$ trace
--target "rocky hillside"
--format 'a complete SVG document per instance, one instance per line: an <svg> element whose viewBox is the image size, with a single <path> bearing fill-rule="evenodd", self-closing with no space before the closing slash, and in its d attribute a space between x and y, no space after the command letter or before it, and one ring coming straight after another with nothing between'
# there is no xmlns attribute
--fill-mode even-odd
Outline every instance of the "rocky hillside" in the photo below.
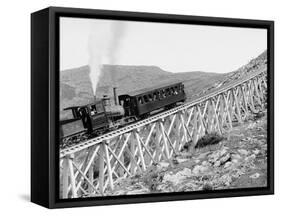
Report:
<svg viewBox="0 0 281 216"><path fill-rule="evenodd" d="M220 80L211 86L204 89L195 95L193 96L195 97L199 97L205 94L223 87L229 85L233 82L240 79L245 77L253 73L267 69L267 50L266 50L256 58L252 59L248 64L244 65L236 70L232 72L228 73L225 74L223 80Z"/></svg>
<svg viewBox="0 0 281 216"><path fill-rule="evenodd" d="M266 50L256 58L251 60L249 63L241 67L235 71L230 73L226 76L226 78L223 83L225 84L234 80L238 80L238 79L246 76L251 73L264 69L267 65L267 50Z"/></svg>
<svg viewBox="0 0 281 216"><path fill-rule="evenodd" d="M120 179L113 192L108 191L108 195L138 194L149 193L175 192L226 189L236 188L265 187L267 184L267 119L266 112L263 112L251 117L248 122L242 125L234 127L225 139L214 145L209 145L203 148L197 149L195 153L191 154L184 150L177 155L172 159L168 161L163 161L151 167L144 173L140 173L128 179Z"/></svg>

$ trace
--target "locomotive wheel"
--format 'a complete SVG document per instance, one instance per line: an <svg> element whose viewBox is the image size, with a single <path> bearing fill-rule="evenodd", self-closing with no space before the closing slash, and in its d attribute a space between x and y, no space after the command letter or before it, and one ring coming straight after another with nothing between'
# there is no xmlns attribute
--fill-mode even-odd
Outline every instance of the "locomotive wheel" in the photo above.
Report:
<svg viewBox="0 0 281 216"><path fill-rule="evenodd" d="M97 136L98 136L102 135L103 131L99 130L100 131L96 131Z"/></svg>

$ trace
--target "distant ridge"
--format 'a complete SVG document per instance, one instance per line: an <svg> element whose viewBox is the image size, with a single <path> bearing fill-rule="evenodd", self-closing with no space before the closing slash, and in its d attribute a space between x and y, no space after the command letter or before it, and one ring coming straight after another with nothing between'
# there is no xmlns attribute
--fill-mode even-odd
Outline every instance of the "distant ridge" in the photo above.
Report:
<svg viewBox="0 0 281 216"><path fill-rule="evenodd" d="M111 97L113 96L112 89L116 85L118 94L122 94L133 91L145 88L149 88L164 83L184 82L186 89L187 95L191 95L198 90L199 87L205 88L224 76L222 74L199 72L191 72L173 73L165 71L158 67L154 66L144 66L110 65L104 65L103 70L97 90L97 97L101 97L106 94ZM61 71L60 76L61 85L60 88L60 100L61 98L60 109L64 108L68 106L85 104L93 101L93 92L89 76L90 72L90 68L87 66Z"/></svg>

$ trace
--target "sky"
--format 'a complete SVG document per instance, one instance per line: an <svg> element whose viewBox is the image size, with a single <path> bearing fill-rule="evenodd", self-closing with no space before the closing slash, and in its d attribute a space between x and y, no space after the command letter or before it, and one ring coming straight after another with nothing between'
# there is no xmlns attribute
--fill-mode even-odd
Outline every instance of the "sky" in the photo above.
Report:
<svg viewBox="0 0 281 216"><path fill-rule="evenodd" d="M137 65L151 65L158 66L164 70L171 72L204 71L209 72L224 73L234 71L254 58L267 49L267 33L265 29L209 26L159 23L126 21L120 21L93 19L77 18L60 18L60 70L70 69L83 66L89 64L90 58L90 50L94 50L98 51L99 59L100 64ZM95 42L89 42L93 37Z"/></svg>

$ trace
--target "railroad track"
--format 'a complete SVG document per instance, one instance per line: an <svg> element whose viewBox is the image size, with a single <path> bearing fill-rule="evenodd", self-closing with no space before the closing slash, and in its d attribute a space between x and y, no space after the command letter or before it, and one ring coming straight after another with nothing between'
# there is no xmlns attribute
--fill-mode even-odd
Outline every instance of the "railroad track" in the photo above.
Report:
<svg viewBox="0 0 281 216"><path fill-rule="evenodd" d="M100 143L104 141L109 140L116 137L146 125L160 120L170 115L181 111L200 103L204 102L210 98L220 94L228 91L235 87L240 85L249 80L261 75L267 71L266 68L261 71L256 72L241 79L233 82L229 85L223 86L210 93L199 98L195 99L177 107L171 109L152 116L145 119L121 128L114 131L109 132L98 137L93 138L83 142L65 148L60 150L60 159L66 156Z"/></svg>

